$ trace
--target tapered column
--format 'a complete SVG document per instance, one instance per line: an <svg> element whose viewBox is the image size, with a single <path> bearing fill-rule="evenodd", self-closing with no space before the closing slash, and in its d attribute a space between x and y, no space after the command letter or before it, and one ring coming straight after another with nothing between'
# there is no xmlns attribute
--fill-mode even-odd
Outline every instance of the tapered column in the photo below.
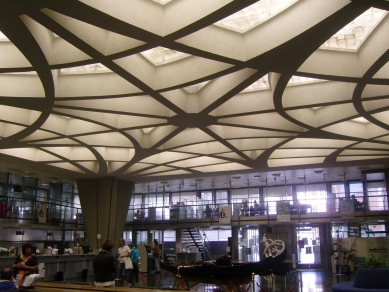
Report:
<svg viewBox="0 0 389 292"><path fill-rule="evenodd" d="M232 247L231 245L230 249L231 247L230 253L231 251L231 256L232 260L239 260L239 242L238 238L239 234L239 227L231 227Z"/></svg>
<svg viewBox="0 0 389 292"><path fill-rule="evenodd" d="M134 182L128 181L124 181L111 177L97 179L81 179L77 180L77 185L87 237L91 248L100 248L102 243L107 239L110 239L117 243L123 232L130 202L134 187ZM101 239L97 239L97 234L101 234Z"/></svg>
<svg viewBox="0 0 389 292"><path fill-rule="evenodd" d="M182 230L183 229L179 228L174 229L176 230L176 252L182 252Z"/></svg>

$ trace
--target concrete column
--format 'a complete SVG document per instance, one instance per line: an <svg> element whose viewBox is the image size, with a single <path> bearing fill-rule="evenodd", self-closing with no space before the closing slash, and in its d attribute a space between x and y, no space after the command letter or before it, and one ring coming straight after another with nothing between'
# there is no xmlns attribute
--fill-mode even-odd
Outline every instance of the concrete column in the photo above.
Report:
<svg viewBox="0 0 389 292"><path fill-rule="evenodd" d="M136 245L140 244L138 242L138 231L136 229L132 229L132 243Z"/></svg>
<svg viewBox="0 0 389 292"><path fill-rule="evenodd" d="M179 228L174 229L176 230L176 253L178 252L182 252L182 230L183 229Z"/></svg>
<svg viewBox="0 0 389 292"><path fill-rule="evenodd" d="M111 239L117 244L122 235L127 217L129 205L134 187L134 182L128 181L123 181L113 177L96 179L81 179L77 180L77 184L87 237L91 248L100 248L102 243L107 239ZM97 239L97 234L101 234L101 239Z"/></svg>
<svg viewBox="0 0 389 292"><path fill-rule="evenodd" d="M234 260L239 260L239 244L238 239L239 231L239 227L233 227L232 225L231 230L232 243L231 250L231 259Z"/></svg>

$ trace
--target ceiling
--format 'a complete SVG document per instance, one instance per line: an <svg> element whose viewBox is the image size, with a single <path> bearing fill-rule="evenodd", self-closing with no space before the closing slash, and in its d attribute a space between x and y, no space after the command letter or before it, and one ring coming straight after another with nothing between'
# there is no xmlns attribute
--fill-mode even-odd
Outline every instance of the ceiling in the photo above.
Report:
<svg viewBox="0 0 389 292"><path fill-rule="evenodd" d="M2 0L0 4L0 170L38 176L48 180L58 177L70 180L111 176L140 183L143 188L151 183L156 188L168 184L199 188L230 186L242 187L254 184L279 184L333 180L359 178L361 169L385 169L389 164L389 82L388 1L371 1L319 0L301 1L287 0L239 1L221 0L205 1L100 0L68 1L40 0Z"/></svg>

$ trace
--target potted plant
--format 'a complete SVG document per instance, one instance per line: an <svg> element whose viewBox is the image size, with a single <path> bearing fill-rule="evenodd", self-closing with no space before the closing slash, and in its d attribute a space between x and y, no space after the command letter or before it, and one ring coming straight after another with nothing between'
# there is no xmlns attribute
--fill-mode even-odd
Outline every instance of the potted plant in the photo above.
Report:
<svg viewBox="0 0 389 292"><path fill-rule="evenodd" d="M383 257L377 257L369 251L369 257L365 262L361 262L354 279L354 287L360 288L371 289L387 289L384 291L389 291L389 265L387 260Z"/></svg>
<svg viewBox="0 0 389 292"><path fill-rule="evenodd" d="M389 268L389 265L387 260L383 257L377 257L373 254L370 252L369 251L369 256L367 260L365 261L360 263L360 268L364 268L368 269L368 268L372 269L385 268Z"/></svg>
<svg viewBox="0 0 389 292"><path fill-rule="evenodd" d="M369 258L365 262L361 262L360 266L357 270L354 278L354 282L346 282L340 283L333 285L332 290L335 291L375 291L377 288L377 291L389 291L389 266L387 260L384 258L379 258L375 257L372 253L369 253Z"/></svg>
<svg viewBox="0 0 389 292"><path fill-rule="evenodd" d="M349 261L353 261L356 255L357 251L354 249L344 249L342 250L341 265L341 273L348 274L350 273L350 270Z"/></svg>

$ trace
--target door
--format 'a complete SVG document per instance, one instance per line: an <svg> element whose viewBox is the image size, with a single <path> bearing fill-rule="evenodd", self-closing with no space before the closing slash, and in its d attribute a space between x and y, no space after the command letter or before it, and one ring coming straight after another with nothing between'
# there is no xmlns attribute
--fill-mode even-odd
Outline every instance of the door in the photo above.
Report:
<svg viewBox="0 0 389 292"><path fill-rule="evenodd" d="M304 269L321 269L323 265L322 264L321 252L320 245L321 247L320 232L320 226L306 226L304 227L296 227L297 239L297 268Z"/></svg>

